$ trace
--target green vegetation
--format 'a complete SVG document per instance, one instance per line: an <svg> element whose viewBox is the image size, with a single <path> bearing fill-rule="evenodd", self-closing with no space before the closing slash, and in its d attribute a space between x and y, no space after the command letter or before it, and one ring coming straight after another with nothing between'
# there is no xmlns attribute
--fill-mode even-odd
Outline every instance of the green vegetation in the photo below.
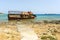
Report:
<svg viewBox="0 0 60 40"><path fill-rule="evenodd" d="M57 40L57 39L51 36L42 36L41 39L44 40Z"/></svg>

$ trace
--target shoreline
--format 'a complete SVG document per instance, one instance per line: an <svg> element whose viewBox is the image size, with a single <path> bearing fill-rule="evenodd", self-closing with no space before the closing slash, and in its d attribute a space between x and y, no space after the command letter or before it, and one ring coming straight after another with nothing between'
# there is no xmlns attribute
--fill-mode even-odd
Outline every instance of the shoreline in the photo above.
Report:
<svg viewBox="0 0 60 40"><path fill-rule="evenodd" d="M59 36L60 38L60 20L55 20L49 21L45 20L40 22L36 22L29 20L31 21L27 20L29 21L25 20L19 20L21 21L15 20L16 21L12 20L7 22L3 23L5 22L1 23L0 22L0 26L4 26L8 27L7 26L11 25L10 28L14 30L19 30L15 28L21 28L21 30L23 26L23 28L27 28L27 29L30 28L31 28L38 37L38 40L41 40L42 36L49 36L55 39L56 39L60 40ZM30 35L33 35L31 34L27 33ZM19 27L17 26L20 25ZM26 29L24 30L27 31ZM3 28L4 28L5 27L3 27ZM35 38L35 37L34 36L34 38ZM47 40L47 39L46 38L46 40Z"/></svg>

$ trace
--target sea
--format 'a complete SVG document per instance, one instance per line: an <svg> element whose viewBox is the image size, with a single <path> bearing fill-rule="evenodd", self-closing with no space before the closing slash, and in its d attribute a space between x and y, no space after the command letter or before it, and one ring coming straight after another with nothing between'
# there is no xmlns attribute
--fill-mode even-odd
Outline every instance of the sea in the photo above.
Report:
<svg viewBox="0 0 60 40"><path fill-rule="evenodd" d="M36 14L37 18L36 16L35 21L39 21L48 20L60 20L60 14Z"/></svg>
<svg viewBox="0 0 60 40"><path fill-rule="evenodd" d="M37 22L44 20L60 20L60 14L35 14L36 16L37 17L33 20ZM8 14L0 14L0 22L8 22Z"/></svg>

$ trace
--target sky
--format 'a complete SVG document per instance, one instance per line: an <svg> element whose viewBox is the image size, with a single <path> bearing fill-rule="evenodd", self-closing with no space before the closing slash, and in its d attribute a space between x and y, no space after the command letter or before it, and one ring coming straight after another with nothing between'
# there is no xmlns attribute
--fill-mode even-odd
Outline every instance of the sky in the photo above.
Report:
<svg viewBox="0 0 60 40"><path fill-rule="evenodd" d="M43 13L41 14L48 13L58 13L59 15L60 11L60 0L0 0L0 12L6 13L11 10L12 11L33 11L31 12L38 14L36 13L40 14Z"/></svg>

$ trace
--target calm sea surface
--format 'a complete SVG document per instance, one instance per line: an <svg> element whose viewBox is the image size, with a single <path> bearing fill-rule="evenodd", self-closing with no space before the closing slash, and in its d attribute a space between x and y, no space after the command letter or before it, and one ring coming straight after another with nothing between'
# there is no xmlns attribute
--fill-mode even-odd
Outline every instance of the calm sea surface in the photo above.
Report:
<svg viewBox="0 0 60 40"><path fill-rule="evenodd" d="M36 21L48 20L60 20L60 14L36 14L37 17L33 20ZM8 21L8 14L0 14L0 21Z"/></svg>
<svg viewBox="0 0 60 40"><path fill-rule="evenodd" d="M7 22L8 20L8 14L0 14L0 22Z"/></svg>
<svg viewBox="0 0 60 40"><path fill-rule="evenodd" d="M39 21L46 20L60 20L60 14L36 14L37 18L36 16L35 21Z"/></svg>

